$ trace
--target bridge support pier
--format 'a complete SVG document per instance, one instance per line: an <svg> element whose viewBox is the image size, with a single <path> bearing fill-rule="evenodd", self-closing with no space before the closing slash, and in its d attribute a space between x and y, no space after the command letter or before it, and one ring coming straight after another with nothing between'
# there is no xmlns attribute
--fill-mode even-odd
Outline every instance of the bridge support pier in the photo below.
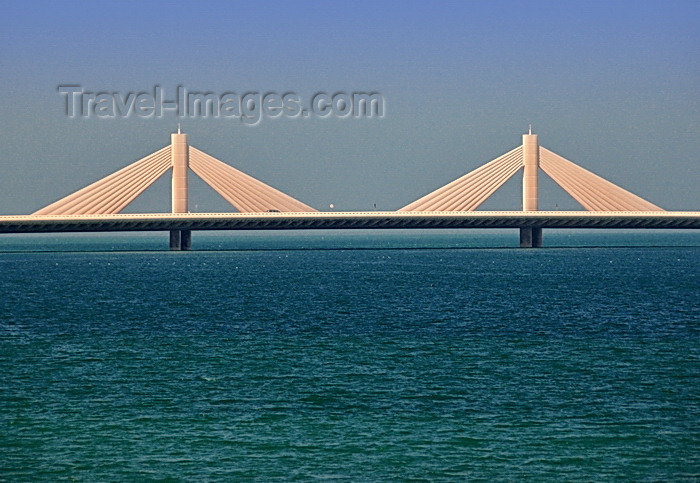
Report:
<svg viewBox="0 0 700 483"><path fill-rule="evenodd" d="M181 134L179 124L177 134L171 134L171 153L172 175L172 213L188 213L188 179L187 175L189 167L189 148L186 134ZM191 230L170 230L170 251L186 251L191 249Z"/></svg>
<svg viewBox="0 0 700 483"><path fill-rule="evenodd" d="M170 251L187 251L191 250L191 230L170 230Z"/></svg>
<svg viewBox="0 0 700 483"><path fill-rule="evenodd" d="M191 230L181 230L180 235L181 233L181 237L180 250L184 251L188 251L191 250Z"/></svg>
<svg viewBox="0 0 700 483"><path fill-rule="evenodd" d="M542 227L520 227L520 248L538 248L542 247Z"/></svg>
<svg viewBox="0 0 700 483"><path fill-rule="evenodd" d="M181 234L180 230L170 230L170 250L173 251L180 251L181 249Z"/></svg>

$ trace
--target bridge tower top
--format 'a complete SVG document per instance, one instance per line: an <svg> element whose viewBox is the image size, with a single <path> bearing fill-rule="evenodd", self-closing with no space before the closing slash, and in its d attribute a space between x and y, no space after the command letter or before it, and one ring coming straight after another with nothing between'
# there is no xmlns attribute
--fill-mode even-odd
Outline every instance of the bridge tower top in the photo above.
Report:
<svg viewBox="0 0 700 483"><path fill-rule="evenodd" d="M189 158L189 150L187 138L187 134L182 134L178 124L178 132L171 134L171 152L172 174L172 213L188 213L188 180Z"/></svg>
<svg viewBox="0 0 700 483"><path fill-rule="evenodd" d="M523 164L524 168L523 175L523 211L538 211L538 182L539 160L539 153L538 136L532 133L531 125L530 124L528 134L523 135L523 141L522 145L523 151Z"/></svg>

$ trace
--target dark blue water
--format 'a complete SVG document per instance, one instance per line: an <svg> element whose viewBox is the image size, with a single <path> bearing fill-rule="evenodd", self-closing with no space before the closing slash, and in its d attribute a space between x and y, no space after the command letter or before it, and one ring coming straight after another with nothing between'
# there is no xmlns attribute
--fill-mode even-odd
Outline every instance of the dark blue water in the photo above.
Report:
<svg viewBox="0 0 700 483"><path fill-rule="evenodd" d="M597 480L698 481L700 475L700 244L696 233L545 236L545 243L563 247L534 250L452 247L503 245L502 235L397 235L324 233L324 240L314 235L262 234L246 237L194 237L195 252L118 250L165 248L167 237L7 237L0 240L0 480L253 480L442 481L479 480L586 481Z"/></svg>

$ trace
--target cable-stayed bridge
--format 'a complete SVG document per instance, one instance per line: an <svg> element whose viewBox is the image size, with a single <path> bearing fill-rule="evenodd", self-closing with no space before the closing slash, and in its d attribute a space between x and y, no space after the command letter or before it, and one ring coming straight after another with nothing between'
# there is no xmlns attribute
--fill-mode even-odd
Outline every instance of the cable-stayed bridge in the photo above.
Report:
<svg viewBox="0 0 700 483"><path fill-rule="evenodd" d="M700 228L700 212L669 212L604 179L539 145L537 134L524 134L522 145L394 212L321 212L189 145L187 136L179 130L171 136L171 144L86 187L26 216L0 216L0 233L121 231L169 231L171 250L190 250L192 230L399 228L519 228L521 247L541 247L543 228ZM237 209L237 213L192 214L188 212L188 176L190 169ZM172 174L171 213L121 214L122 210L169 170ZM541 170L579 202L586 211L548 212L538 211L538 178ZM492 212L475 210L522 168L523 211Z"/></svg>

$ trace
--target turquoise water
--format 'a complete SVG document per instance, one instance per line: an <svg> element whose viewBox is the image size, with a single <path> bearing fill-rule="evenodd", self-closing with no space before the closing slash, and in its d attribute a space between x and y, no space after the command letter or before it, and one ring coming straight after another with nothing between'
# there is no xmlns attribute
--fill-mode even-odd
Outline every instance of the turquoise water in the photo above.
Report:
<svg viewBox="0 0 700 483"><path fill-rule="evenodd" d="M469 481L514 480L549 481L697 481L700 477L700 239L697 233L545 233L545 250L512 250L518 233L464 235L457 232L427 233L323 232L193 236L195 252L166 252L166 235L79 237L0 236L0 481L226 480Z"/></svg>

